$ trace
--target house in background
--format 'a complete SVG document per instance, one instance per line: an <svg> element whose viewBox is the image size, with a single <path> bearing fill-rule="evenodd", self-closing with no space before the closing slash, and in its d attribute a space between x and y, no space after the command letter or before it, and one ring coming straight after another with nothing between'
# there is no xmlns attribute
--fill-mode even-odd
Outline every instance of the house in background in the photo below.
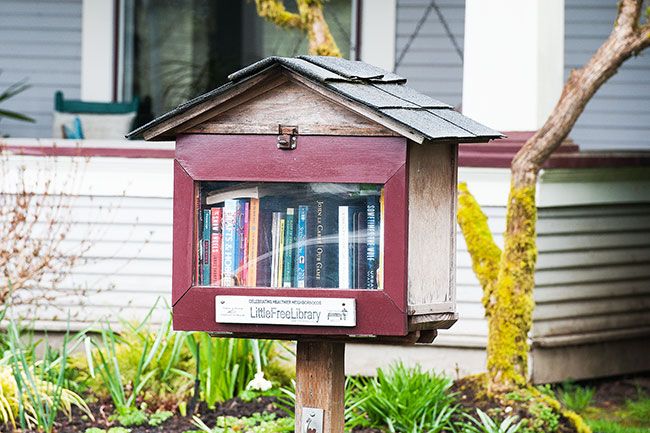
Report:
<svg viewBox="0 0 650 433"><path fill-rule="evenodd" d="M68 293L34 311L37 328L65 330L67 309L72 310L73 326L82 327L102 317L142 317L159 296L167 297L171 290L171 209L173 144L118 140L52 141L53 99L59 89L69 98L98 101L142 100L140 120L157 116L188 99L220 85L229 73L268 55L303 55L306 43L298 32L280 30L259 18L251 1L169 0L18 0L0 2L0 89L25 77L33 86L3 106L30 115L37 123L0 122L0 131L10 135L8 166L15 171L23 163L31 176L56 168L57 174L79 178L71 190L74 222L67 242L92 240L85 259L61 285ZM650 370L650 80L650 52L628 61L589 104L567 142L553 156L540 176L538 194L539 220L534 325L531 335L531 375L536 383ZM486 145L461 145L459 178L466 182L486 211L497 240L504 227L511 158L527 137L540 127L556 101L569 71L582 65L609 34L616 11L615 5L597 0L434 0L332 0L326 4L326 17L344 54L392 70L408 79L408 85L455 106L466 115L506 133L509 138ZM481 294L463 240L459 235L457 286L460 321L431 345L406 348L354 344L346 353L349 372L370 373L398 358L461 374L484 370L487 328L480 302ZM82 300L73 288L87 288Z"/></svg>

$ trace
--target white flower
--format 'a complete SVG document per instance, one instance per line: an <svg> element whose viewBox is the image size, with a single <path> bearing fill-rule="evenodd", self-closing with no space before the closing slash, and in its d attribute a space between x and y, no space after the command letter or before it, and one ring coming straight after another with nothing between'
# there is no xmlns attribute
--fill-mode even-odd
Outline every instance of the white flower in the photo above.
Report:
<svg viewBox="0 0 650 433"><path fill-rule="evenodd" d="M510 413L513 409L512 407L508 406L507 406L504 411L506 413Z"/></svg>
<svg viewBox="0 0 650 433"><path fill-rule="evenodd" d="M247 386L247 389L250 389L262 391L267 391L272 387L272 383L264 378L264 374L261 370L255 374L253 381L252 379Z"/></svg>

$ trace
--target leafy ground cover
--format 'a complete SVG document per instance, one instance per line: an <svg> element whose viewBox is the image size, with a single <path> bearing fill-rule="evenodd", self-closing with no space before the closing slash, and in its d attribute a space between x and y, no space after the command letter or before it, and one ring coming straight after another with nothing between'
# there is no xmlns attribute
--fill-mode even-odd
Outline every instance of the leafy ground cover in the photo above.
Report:
<svg viewBox="0 0 650 433"><path fill-rule="evenodd" d="M205 334L172 332L170 320L152 328L147 319L139 324L124 323L119 334L107 325L94 332L68 334L62 347L54 349L11 322L0 336L0 432L44 433L280 433L293 431L293 352L280 342L211 338ZM482 393L479 378L469 377L454 381L445 376L395 363L372 378L352 377L346 380L346 431L363 433L574 433L567 410L581 414L595 433L631 433L650 432L650 376L532 388L494 397Z"/></svg>

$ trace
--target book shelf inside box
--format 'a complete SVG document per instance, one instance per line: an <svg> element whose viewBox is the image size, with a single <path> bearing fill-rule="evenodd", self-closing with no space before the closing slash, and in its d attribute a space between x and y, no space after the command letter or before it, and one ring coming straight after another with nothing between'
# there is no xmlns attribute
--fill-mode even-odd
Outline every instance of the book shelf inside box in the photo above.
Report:
<svg viewBox="0 0 650 433"><path fill-rule="evenodd" d="M194 283L200 286L227 287L310 288L383 290L383 242L384 189L382 184L335 183L223 182L199 181L195 223L195 262Z"/></svg>

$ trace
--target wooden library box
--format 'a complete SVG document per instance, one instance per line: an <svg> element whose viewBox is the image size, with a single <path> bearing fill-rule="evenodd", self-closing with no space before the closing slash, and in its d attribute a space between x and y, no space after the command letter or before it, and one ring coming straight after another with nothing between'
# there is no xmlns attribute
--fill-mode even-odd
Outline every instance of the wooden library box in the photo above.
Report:
<svg viewBox="0 0 650 433"><path fill-rule="evenodd" d="M361 62L327 57L302 56L297 58L269 57L230 75L227 84L184 104L129 134L151 140L175 140L172 303L175 330L207 331L219 335L307 339L312 337L397 342L429 342L435 337L437 329L450 327L457 319L455 287L457 150L458 142L484 142L502 135L463 116L450 106L407 87L405 78Z"/></svg>

